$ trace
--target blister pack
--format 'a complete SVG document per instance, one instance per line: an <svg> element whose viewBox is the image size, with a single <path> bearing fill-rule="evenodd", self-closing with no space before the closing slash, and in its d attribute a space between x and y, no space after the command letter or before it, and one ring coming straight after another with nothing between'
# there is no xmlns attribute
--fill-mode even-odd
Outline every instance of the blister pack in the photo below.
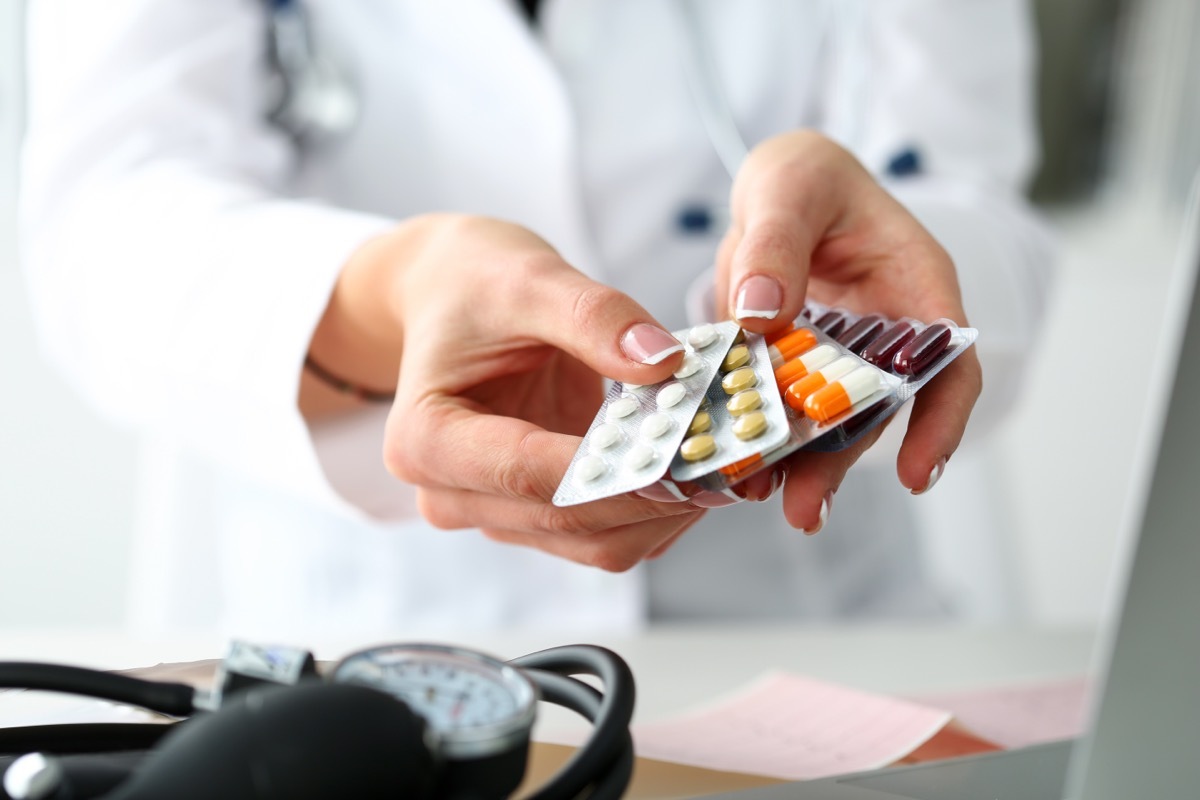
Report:
<svg viewBox="0 0 1200 800"><path fill-rule="evenodd" d="M746 332L742 343L735 343L721 363L718 379L712 382L706 394L706 401L697 414L687 436L671 463L670 477L676 481L693 481L702 476L782 445L789 439L789 423L781 397L775 387L774 374L767 343L761 335Z"/></svg>
<svg viewBox="0 0 1200 800"><path fill-rule="evenodd" d="M634 386L614 382L557 489L552 502L557 506L569 506L617 495L649 486L663 477L703 403L707 392L740 330L734 321L696 326L673 334L686 346L683 363L670 379L654 385Z"/></svg>
<svg viewBox="0 0 1200 800"><path fill-rule="evenodd" d="M896 412L908 399L977 340L977 330L959 327L948 319L926 324L910 319L890 320L875 314L857 316L843 309L810 304L791 330L771 335L769 353L775 367L774 380L787 409L789 437L782 445L694 479L703 489L721 490L801 449L826 452L845 449Z"/></svg>
<svg viewBox="0 0 1200 800"><path fill-rule="evenodd" d="M927 324L908 318L892 320L877 314L857 315L844 309L810 303L790 328L767 337L741 332L733 322L699 326L674 334L687 347L684 363L670 380L648 387L613 384L554 496L554 505L569 506L641 489L660 481L680 498L699 490L722 491L801 449L827 452L847 448L892 415L923 386L975 342L979 332L944 319Z"/></svg>

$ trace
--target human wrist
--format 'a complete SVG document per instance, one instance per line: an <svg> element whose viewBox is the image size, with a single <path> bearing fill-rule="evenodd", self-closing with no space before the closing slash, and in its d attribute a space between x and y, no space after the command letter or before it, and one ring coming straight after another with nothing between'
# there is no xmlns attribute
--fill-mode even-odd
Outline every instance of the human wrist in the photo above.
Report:
<svg viewBox="0 0 1200 800"><path fill-rule="evenodd" d="M306 415L344 409L365 400L382 400L393 392L397 381L403 342L403 329L398 298L402 260L396 257L396 228L362 243L347 259L340 272L323 314L314 331L305 360L304 379L301 384L301 408Z"/></svg>

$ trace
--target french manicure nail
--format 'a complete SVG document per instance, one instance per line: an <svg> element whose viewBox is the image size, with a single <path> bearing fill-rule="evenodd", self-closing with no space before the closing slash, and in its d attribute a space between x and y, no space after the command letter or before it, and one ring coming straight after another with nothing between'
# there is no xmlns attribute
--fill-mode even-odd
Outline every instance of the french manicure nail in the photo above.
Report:
<svg viewBox="0 0 1200 800"><path fill-rule="evenodd" d="M765 275L752 275L741 284L736 298L735 318L739 320L751 318L773 319L779 314L782 303L782 288L776 280Z"/></svg>
<svg viewBox="0 0 1200 800"><path fill-rule="evenodd" d="M806 528L801 530L807 535L814 535L820 532L827 522L832 507L833 495L833 491L827 491L822 500L818 521L815 527L811 529Z"/></svg>
<svg viewBox="0 0 1200 800"><path fill-rule="evenodd" d="M924 487L919 489L913 489L911 493L914 495L921 495L926 493L934 487L944 472L947 461L943 456L934 466Z"/></svg>
<svg viewBox="0 0 1200 800"><path fill-rule="evenodd" d="M684 351L684 347L674 336L659 327L646 323L639 323L630 327L622 336L620 342L621 349L628 358L639 363L649 365L657 364L675 353Z"/></svg>
<svg viewBox="0 0 1200 800"><path fill-rule="evenodd" d="M768 492L761 500L765 501L772 497L782 486L784 482L786 473L784 469L777 469L772 471L770 478L770 484Z"/></svg>

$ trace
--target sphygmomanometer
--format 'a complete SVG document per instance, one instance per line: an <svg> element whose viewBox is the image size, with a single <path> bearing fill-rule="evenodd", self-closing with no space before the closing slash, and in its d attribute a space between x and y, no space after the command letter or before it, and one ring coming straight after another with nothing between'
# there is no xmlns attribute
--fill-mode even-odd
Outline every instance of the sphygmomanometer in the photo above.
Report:
<svg viewBox="0 0 1200 800"><path fill-rule="evenodd" d="M524 778L538 701L570 708L593 723L591 737L555 775L527 796L539 800L580 797L617 798L626 790L633 770L633 749L628 727L634 704L634 680L626 663L612 651L590 645L573 645L546 650L506 662L468 649L428 644L395 644L354 652L321 674L311 652L234 642L211 690L56 664L0 662L0 687L66 692L140 707L180 720L168 723L85 723L0 729L1 800L115 800L213 798L236 800L381 797L434 798L507 798ZM602 691L575 676L598 678Z"/></svg>

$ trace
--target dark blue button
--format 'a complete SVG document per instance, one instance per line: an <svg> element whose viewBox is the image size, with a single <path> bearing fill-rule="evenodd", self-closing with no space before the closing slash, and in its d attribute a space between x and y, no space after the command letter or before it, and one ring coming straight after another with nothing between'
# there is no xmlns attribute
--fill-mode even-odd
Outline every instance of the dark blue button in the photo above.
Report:
<svg viewBox="0 0 1200 800"><path fill-rule="evenodd" d="M886 174L895 178L907 177L921 173L923 169L920 153L914 148L908 147L896 153L888 163L886 169Z"/></svg>
<svg viewBox="0 0 1200 800"><path fill-rule="evenodd" d="M682 233L694 235L704 234L710 231L714 223L712 211L707 206L699 205L690 205L682 208L678 214L676 222L679 229Z"/></svg>

